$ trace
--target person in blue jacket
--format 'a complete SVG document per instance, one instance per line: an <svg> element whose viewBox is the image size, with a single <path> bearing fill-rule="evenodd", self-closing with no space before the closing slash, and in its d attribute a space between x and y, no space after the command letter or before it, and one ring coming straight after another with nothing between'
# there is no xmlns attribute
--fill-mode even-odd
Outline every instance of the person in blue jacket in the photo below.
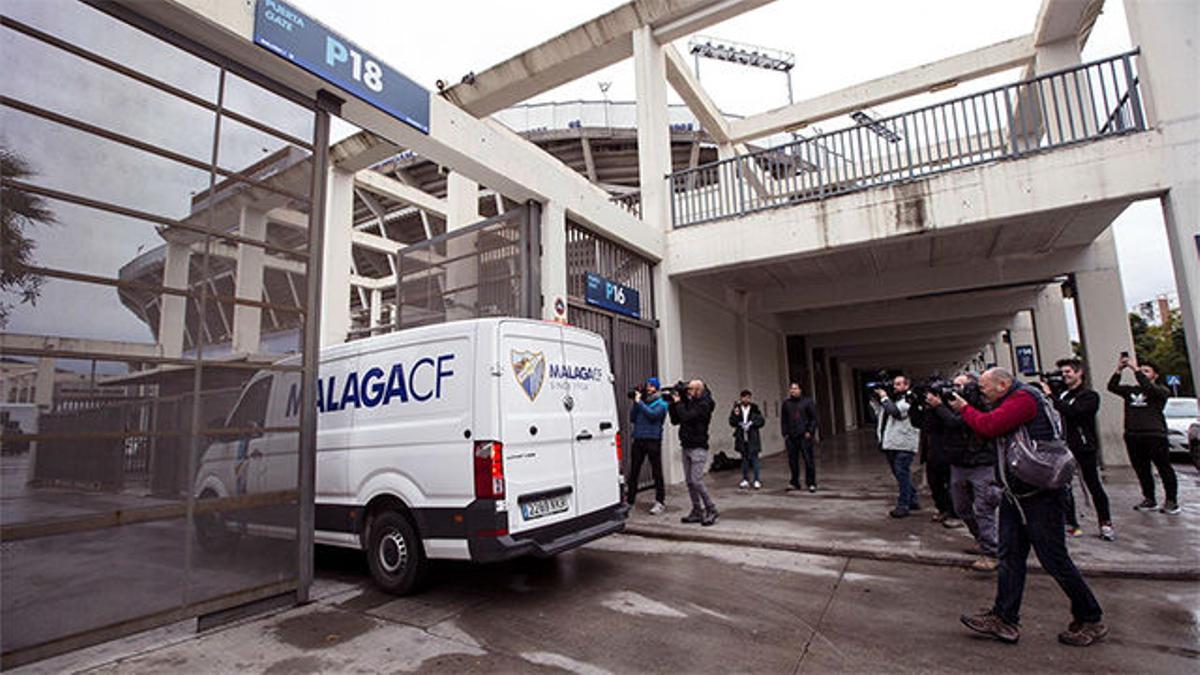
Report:
<svg viewBox="0 0 1200 675"><path fill-rule="evenodd" d="M629 419L633 426L633 440L626 482L628 504L633 508L638 490L638 478L644 460L649 459L654 482L655 502L649 511L653 516L665 512L665 490L662 459L662 429L669 407L659 394L660 382L656 377L650 377L643 387L634 391L634 400L629 413Z"/></svg>

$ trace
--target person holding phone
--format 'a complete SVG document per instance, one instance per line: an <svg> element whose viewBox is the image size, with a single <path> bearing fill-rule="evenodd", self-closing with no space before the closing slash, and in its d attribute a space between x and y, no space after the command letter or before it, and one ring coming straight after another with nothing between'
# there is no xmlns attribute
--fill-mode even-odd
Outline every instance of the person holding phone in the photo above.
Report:
<svg viewBox="0 0 1200 675"><path fill-rule="evenodd" d="M1107 387L1108 391L1121 397L1125 404L1125 442L1130 461L1138 478L1144 500L1133 507L1136 511L1159 511L1172 515L1179 514L1177 477L1170 463L1168 432L1163 411L1171 392L1158 382L1159 368L1153 363L1145 359L1139 363L1126 352L1121 352L1116 370L1110 378ZM1152 466L1157 468L1165 493L1165 501L1160 509L1157 503ZM1122 372L1127 369L1132 372L1136 381L1135 385L1121 385Z"/></svg>

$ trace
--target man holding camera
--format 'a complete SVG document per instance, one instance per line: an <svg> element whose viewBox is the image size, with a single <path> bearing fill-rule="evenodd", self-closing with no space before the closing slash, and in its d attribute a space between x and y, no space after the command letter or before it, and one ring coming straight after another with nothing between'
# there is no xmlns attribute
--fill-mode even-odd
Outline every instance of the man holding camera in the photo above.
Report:
<svg viewBox="0 0 1200 675"><path fill-rule="evenodd" d="M931 392L926 395L926 404L929 409L928 426L941 444L942 452L950 464L950 489L954 512L964 521L975 540L979 558L972 563L972 569L982 572L993 572L997 567L996 509L999 504L1001 494L994 477L996 454L994 444L983 439L970 428L959 414L943 402L942 398ZM978 379L972 373L961 373L953 379L954 393L978 408L983 407L978 388Z"/></svg>
<svg viewBox="0 0 1200 675"><path fill-rule="evenodd" d="M998 586L993 608L983 613L961 616L960 621L970 629L1010 644L1019 641L1019 614L1025 583L1029 550L1033 548L1043 569L1055 580L1070 600L1073 622L1057 636L1061 643L1076 646L1088 646L1104 638L1109 632L1103 623L1101 607L1069 555L1065 541L1062 489L1039 489L1018 479L1002 461L997 466L1001 481L1006 487L1000 509L998 547ZM986 413L956 394L948 403L979 436L995 440L999 449L1007 449L1022 427L1033 441L1052 441L1057 434L1049 412L1051 405L1039 391L1016 381L1011 372L1001 368L991 368L980 377L980 390L990 409Z"/></svg>
<svg viewBox="0 0 1200 675"><path fill-rule="evenodd" d="M905 375L896 375L892 382L892 393L880 388L874 390L876 399L871 402L877 416L877 437L898 485L899 492L896 507L888 514L894 518L907 517L911 511L920 509L911 474L911 467L919 445L919 431L913 424L910 416L911 404L909 397L910 382Z"/></svg>
<svg viewBox="0 0 1200 675"><path fill-rule="evenodd" d="M1134 509L1142 511L1158 510L1155 494L1155 484L1151 465L1157 468L1164 487L1165 499L1161 512L1174 515L1180 513L1177 497L1177 478L1169 459L1168 431L1163 411L1171 391L1157 382L1159 375L1157 365L1145 360L1139 365L1124 351L1119 358L1117 369L1108 382L1108 390L1125 400L1125 441L1129 458L1138 478L1144 498ZM1121 385L1120 380L1123 369L1130 369L1136 378L1137 385Z"/></svg>
<svg viewBox="0 0 1200 675"><path fill-rule="evenodd" d="M668 412L672 424L679 426L679 437L682 448L682 457L685 479L693 507L691 512L680 520L684 523L699 523L704 526L711 526L717 521L718 511L703 482L708 452L708 431L715 405L711 395L702 381L697 379L686 384L686 392L681 397L677 390L672 391Z"/></svg>
<svg viewBox="0 0 1200 675"><path fill-rule="evenodd" d="M1096 420L1100 404L1099 394L1085 385L1085 372L1081 361L1076 358L1067 358L1055 362L1063 381L1058 391L1044 380L1039 384L1059 413L1063 422L1065 439L1071 452L1075 459L1096 511L1101 538L1107 541L1115 541L1115 531L1112 525L1109 501L1099 475L1099 447ZM1073 494L1068 490L1066 504L1068 521L1073 537L1079 531L1078 522Z"/></svg>
<svg viewBox="0 0 1200 675"><path fill-rule="evenodd" d="M627 479L627 500L630 507L634 507L638 485L638 479L644 459L649 459L655 490L655 502L649 511L651 515L659 515L665 511L665 489L661 453L663 424L668 412L668 405L659 394L659 380L651 376L643 386L631 392L634 400L630 410L629 419L633 426L633 440Z"/></svg>
<svg viewBox="0 0 1200 675"><path fill-rule="evenodd" d="M799 482L799 467L801 454L804 460L806 485L809 492L816 492L816 479L814 451L814 439L817 429L818 420L814 401L809 397L803 397L800 385L793 381L789 387L789 397L782 402L780 411L781 425L781 433L784 438L790 472L789 490L798 490L802 488Z"/></svg>
<svg viewBox="0 0 1200 675"><path fill-rule="evenodd" d="M761 435L760 430L765 424L765 419L757 405L752 402L752 393L748 390L742 390L738 401L735 403L729 417L729 425L734 428L735 449L742 458L742 480L739 485L742 490L751 487L751 470L753 474L753 488L757 490L762 488L760 472Z"/></svg>

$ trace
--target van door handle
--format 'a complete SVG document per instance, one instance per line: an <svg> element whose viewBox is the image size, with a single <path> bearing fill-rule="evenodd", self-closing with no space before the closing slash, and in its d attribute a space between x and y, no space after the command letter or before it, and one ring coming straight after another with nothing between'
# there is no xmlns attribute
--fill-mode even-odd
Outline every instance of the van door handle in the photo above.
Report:
<svg viewBox="0 0 1200 675"><path fill-rule="evenodd" d="M577 435L576 438L577 441L591 440L593 437L591 433L585 430Z"/></svg>
<svg viewBox="0 0 1200 675"><path fill-rule="evenodd" d="M605 431L611 429L613 425L611 422L600 422L599 427L600 431Z"/></svg>

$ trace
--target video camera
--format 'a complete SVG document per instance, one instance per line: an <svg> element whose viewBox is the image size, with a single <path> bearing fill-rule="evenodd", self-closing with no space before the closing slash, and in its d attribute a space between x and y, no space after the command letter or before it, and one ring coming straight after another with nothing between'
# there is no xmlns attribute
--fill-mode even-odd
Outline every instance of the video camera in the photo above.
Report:
<svg viewBox="0 0 1200 675"><path fill-rule="evenodd" d="M885 371L881 370L876 373L873 380L866 381L863 386L868 392L872 393L876 390L880 389L891 392L893 378Z"/></svg>
<svg viewBox="0 0 1200 675"><path fill-rule="evenodd" d="M1057 394L1064 391L1068 388L1064 377L1061 370L1055 370L1041 373L1037 373L1040 380L1045 383L1050 387L1051 391Z"/></svg>
<svg viewBox="0 0 1200 675"><path fill-rule="evenodd" d="M668 400L672 399L685 398L688 385L688 381L681 380L672 385L662 387L658 389L659 395ZM627 395L630 400L634 400L637 394L646 395L646 388L643 382L627 392Z"/></svg>
<svg viewBox="0 0 1200 675"><path fill-rule="evenodd" d="M939 377L934 377L923 382L915 384L910 390L913 396L915 404L921 406L925 405L926 394L932 394L938 397L944 404L948 404L958 392L952 381Z"/></svg>

